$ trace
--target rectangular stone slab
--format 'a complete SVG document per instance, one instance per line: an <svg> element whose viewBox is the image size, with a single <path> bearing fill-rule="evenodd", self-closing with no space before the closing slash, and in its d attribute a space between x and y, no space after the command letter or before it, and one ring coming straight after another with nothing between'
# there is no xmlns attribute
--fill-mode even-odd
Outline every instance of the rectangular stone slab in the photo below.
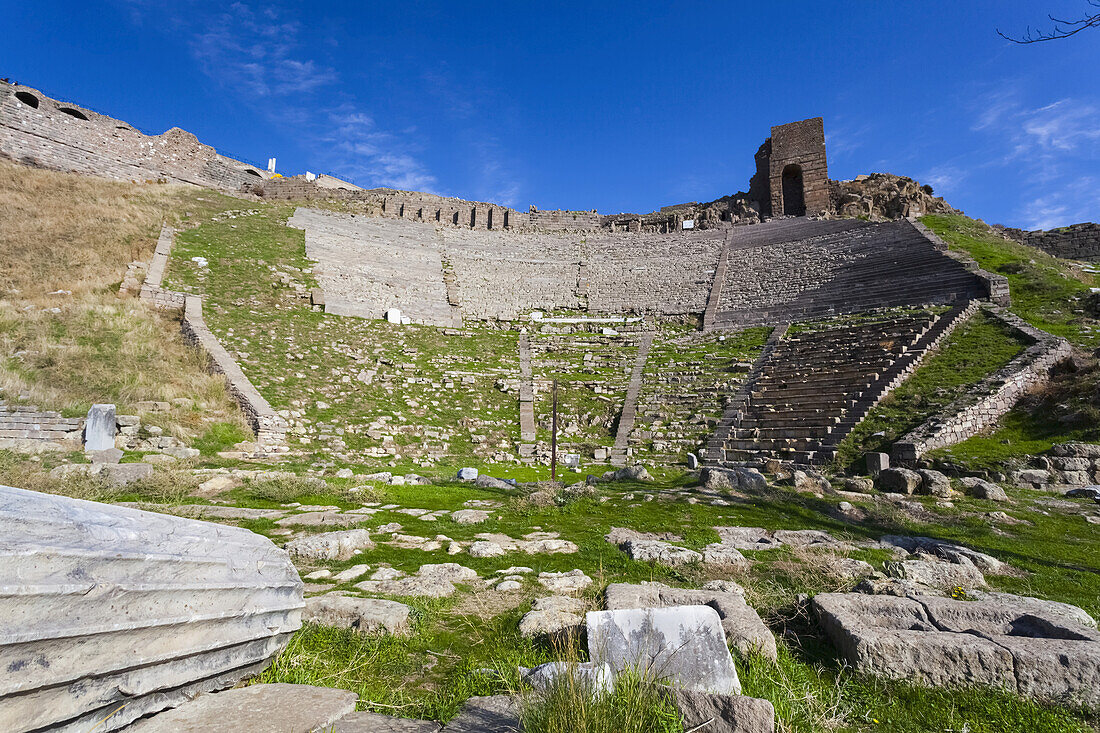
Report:
<svg viewBox="0 0 1100 733"><path fill-rule="evenodd" d="M718 613L708 606L677 606L665 608L653 608L590 612L586 617L590 660L609 664L616 673L632 668L644 675L685 689L721 694L740 694L741 687Z"/></svg>

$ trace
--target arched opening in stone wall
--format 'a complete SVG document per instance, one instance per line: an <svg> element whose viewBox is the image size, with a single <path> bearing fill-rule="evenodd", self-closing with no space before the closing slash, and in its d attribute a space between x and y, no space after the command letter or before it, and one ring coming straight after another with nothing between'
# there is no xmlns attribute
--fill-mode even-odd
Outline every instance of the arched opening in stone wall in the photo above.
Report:
<svg viewBox="0 0 1100 733"><path fill-rule="evenodd" d="M28 92L22 91L15 93L16 99L30 107L37 109L39 106L39 101L36 96Z"/></svg>
<svg viewBox="0 0 1100 733"><path fill-rule="evenodd" d="M256 177L262 178L262 175L256 171L252 169L245 169L245 173Z"/></svg>
<svg viewBox="0 0 1100 733"><path fill-rule="evenodd" d="M84 121L88 121L88 117L80 111L72 108L64 107L58 107L59 111L63 113L73 117Z"/></svg>
<svg viewBox="0 0 1100 733"><path fill-rule="evenodd" d="M785 167L782 174L783 214L803 217L806 213L802 167L796 164L790 164Z"/></svg>

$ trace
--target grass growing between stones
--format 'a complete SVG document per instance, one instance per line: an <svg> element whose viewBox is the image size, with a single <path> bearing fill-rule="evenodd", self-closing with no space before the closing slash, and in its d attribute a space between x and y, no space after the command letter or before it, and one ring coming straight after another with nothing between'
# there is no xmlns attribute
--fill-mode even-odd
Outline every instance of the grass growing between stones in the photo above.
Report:
<svg viewBox="0 0 1100 733"><path fill-rule="evenodd" d="M836 460L839 465L848 468L862 468L858 463L867 452L887 451L891 444L966 393L969 388L1003 367L1025 349L1024 344L998 321L979 311L949 335L934 354L930 355L910 377L882 401L840 444Z"/></svg>
<svg viewBox="0 0 1100 733"><path fill-rule="evenodd" d="M1092 287L1100 286L1100 279L1074 268L1066 261L1049 255L1038 249L1003 239L995 234L984 224L960 215L927 215L920 220L950 245L972 256L983 269L1006 276L1009 282L1012 301L1012 310L1034 326L1068 339L1078 345L1091 348L1100 347L1100 321L1087 311L1085 301Z"/></svg>
<svg viewBox="0 0 1100 733"><path fill-rule="evenodd" d="M608 692L596 692L570 674L561 674L544 690L528 694L522 703L521 716L523 730L533 733L678 733L683 730L678 710L668 697L662 693L662 686L648 680L641 673L625 671L616 676L613 689Z"/></svg>

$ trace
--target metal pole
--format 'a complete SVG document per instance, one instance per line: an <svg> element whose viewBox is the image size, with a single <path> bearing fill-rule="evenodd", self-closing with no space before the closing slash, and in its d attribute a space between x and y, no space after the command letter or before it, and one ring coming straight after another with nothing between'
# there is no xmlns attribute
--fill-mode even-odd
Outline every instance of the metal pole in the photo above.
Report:
<svg viewBox="0 0 1100 733"><path fill-rule="evenodd" d="M557 450L558 410L558 405L557 380L553 380L552 432L551 441L551 481L556 480Z"/></svg>

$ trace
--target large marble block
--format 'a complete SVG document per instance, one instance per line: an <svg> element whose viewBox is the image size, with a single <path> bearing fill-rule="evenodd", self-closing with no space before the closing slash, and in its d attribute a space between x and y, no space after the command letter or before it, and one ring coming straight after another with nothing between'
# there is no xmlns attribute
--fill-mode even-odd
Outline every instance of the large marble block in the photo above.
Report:
<svg viewBox="0 0 1100 733"><path fill-rule="evenodd" d="M591 612L586 615L589 655L592 662L609 664L616 674L626 669L635 669L645 677L686 689L719 694L740 694L741 688L718 613L708 606L676 606L663 608L644 608Z"/></svg>
<svg viewBox="0 0 1100 733"><path fill-rule="evenodd" d="M115 404L93 404L86 416L84 433L85 451L100 451L115 448L115 438L117 431Z"/></svg>
<svg viewBox="0 0 1100 733"><path fill-rule="evenodd" d="M198 693L225 688L264 668L300 626L303 586L287 554L265 538L240 528L0 486L0 670L0 730L13 732L46 729L64 731L115 730L142 716L181 704Z"/></svg>

